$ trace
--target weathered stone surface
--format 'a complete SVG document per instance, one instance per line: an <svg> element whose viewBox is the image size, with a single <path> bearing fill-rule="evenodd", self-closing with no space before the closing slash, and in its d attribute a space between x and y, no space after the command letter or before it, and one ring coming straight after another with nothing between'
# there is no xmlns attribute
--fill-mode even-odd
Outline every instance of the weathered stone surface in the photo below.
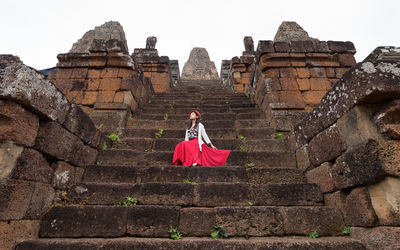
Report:
<svg viewBox="0 0 400 250"><path fill-rule="evenodd" d="M219 80L218 74L215 66L214 62L210 61L210 58L206 49L202 48L194 47L191 52L188 60L185 64L183 68L181 76L182 80Z"/></svg>
<svg viewBox="0 0 400 250"><path fill-rule="evenodd" d="M381 133L386 134L393 139L400 139L400 134L398 133L392 133L394 132L391 125L395 125L399 121L400 117L399 118L400 110L400 99L396 99L398 100L394 100L387 104L382 107L379 111L374 114L374 121L378 126Z"/></svg>
<svg viewBox="0 0 400 250"><path fill-rule="evenodd" d="M345 220L347 225L356 226L362 226L369 227L376 226L378 222L375 212L371 204L370 198L369 196L368 189L364 187L358 187L353 189L346 199L346 213Z"/></svg>
<svg viewBox="0 0 400 250"><path fill-rule="evenodd" d="M0 183L0 220L19 220L23 219L25 215L29 208L30 202L30 198L35 188L35 184L30 182L15 180L11 180L9 181Z"/></svg>
<svg viewBox="0 0 400 250"><path fill-rule="evenodd" d="M170 60L169 62L170 66L172 81L173 81L173 85L176 86L180 79L180 75L179 64L178 60Z"/></svg>
<svg viewBox="0 0 400 250"><path fill-rule="evenodd" d="M69 112L64 123L64 127L84 141L84 143L89 145L95 148L98 146L100 138L100 133L95 126L91 119L78 105L72 104Z"/></svg>
<svg viewBox="0 0 400 250"><path fill-rule="evenodd" d="M38 220L22 220L18 221L0 222L0 235L3 235L0 238L0 245L2 249L13 249L14 245L26 240L30 240L37 239L39 229L39 225L40 221Z"/></svg>
<svg viewBox="0 0 400 250"><path fill-rule="evenodd" d="M332 177L334 180L335 187L338 189L342 189L356 186L373 182L380 178L383 171L382 168L382 164L379 158L378 146L376 141L371 140L365 144L361 144L352 150L346 152L342 155L336 159L336 161L331 171Z"/></svg>
<svg viewBox="0 0 400 250"><path fill-rule="evenodd" d="M169 237L168 229L171 225L174 228L178 228L180 209L180 207L172 206L135 206L127 208L127 234L135 236Z"/></svg>
<svg viewBox="0 0 400 250"><path fill-rule="evenodd" d="M41 218L41 217L51 206L55 196L55 192L51 185L48 184L36 183L35 188L32 194L31 195L29 207L24 217L24 219L36 220Z"/></svg>
<svg viewBox="0 0 400 250"><path fill-rule="evenodd" d="M246 50L242 52L243 56L254 56L255 54L254 48L254 44L253 40L251 36L245 36L243 40L245 49Z"/></svg>
<svg viewBox="0 0 400 250"><path fill-rule="evenodd" d="M296 41L317 40L308 36L308 33L299 25L295 22L292 22L284 21L279 27L277 32L274 38L274 42L283 42Z"/></svg>
<svg viewBox="0 0 400 250"><path fill-rule="evenodd" d="M0 56L0 69L2 69L14 64L18 63L22 63L22 62L18 56L16 56L9 54L3 54L1 55Z"/></svg>
<svg viewBox="0 0 400 250"><path fill-rule="evenodd" d="M41 153L33 149L29 148L25 148L16 162L15 167L10 177L14 179L19 179L44 183L51 183L52 178L53 174L53 169L49 165L47 161Z"/></svg>
<svg viewBox="0 0 400 250"><path fill-rule="evenodd" d="M307 182L310 183L314 183L318 185L322 192L330 192L334 190L335 188L334 183L330 170L332 166L332 164L328 162L325 162L318 167L311 170L306 173Z"/></svg>
<svg viewBox="0 0 400 250"><path fill-rule="evenodd" d="M39 73L34 69L19 63L17 63L0 70L0 97L13 100L37 112L41 115L47 118L60 123L63 123L70 107L70 104L64 95L49 81L45 79L43 75Z"/></svg>
<svg viewBox="0 0 400 250"><path fill-rule="evenodd" d="M208 236L213 231L213 227L216 222L216 213L215 209L210 208L206 209L202 208L191 207L189 208L182 208L179 219L179 228L184 235L203 236L206 232ZM192 225L196 225L195 227Z"/></svg>
<svg viewBox="0 0 400 250"><path fill-rule="evenodd" d="M147 38L146 41L146 49L155 49L156 44L157 42L157 38L153 36L151 36Z"/></svg>
<svg viewBox="0 0 400 250"><path fill-rule="evenodd" d="M327 94L323 98L320 105L307 115L303 121L294 129L299 147L307 142L316 135L335 122L354 106L362 103L367 104L385 103L390 100L400 98L400 68L397 62L390 58L396 58L395 56L389 57L385 55L391 53L395 55L400 54L395 47L378 47L375 51L363 61L352 67L350 71L346 72L343 76Z"/></svg>
<svg viewBox="0 0 400 250"><path fill-rule="evenodd" d="M81 180L82 176L84 170L81 168L75 167L67 163L62 161L57 161L59 162L53 163L52 168L55 169L54 176L52 183L53 187L60 189L66 189L66 188L74 185Z"/></svg>
<svg viewBox="0 0 400 250"><path fill-rule="evenodd" d="M18 180L11 180L6 182L0 183L0 220L10 220L33 219L38 219L44 211L48 209L54 198L54 191L49 184L36 183Z"/></svg>
<svg viewBox="0 0 400 250"><path fill-rule="evenodd" d="M335 208L341 211L342 211L343 214L345 214L346 202L347 195L345 191L340 190L335 192L325 194L324 197L325 206Z"/></svg>
<svg viewBox="0 0 400 250"><path fill-rule="evenodd" d="M362 241L362 242L368 250L380 249L385 250L392 250L399 249L400 245L399 241L400 237L400 227L379 227L371 228L355 227L351 227L351 237L357 239Z"/></svg>
<svg viewBox="0 0 400 250"><path fill-rule="evenodd" d="M33 146L37 135L39 125L39 121L38 117L18 104L11 101L4 100L0 100L0 140L9 140L13 141L18 144L30 147Z"/></svg>
<svg viewBox="0 0 400 250"><path fill-rule="evenodd" d="M375 140L380 142L383 139L376 126L371 120L372 110L366 107L361 105L357 105L351 109L337 121L337 127L340 133L340 134L348 148L351 149L361 144L365 143L369 140Z"/></svg>
<svg viewBox="0 0 400 250"><path fill-rule="evenodd" d="M128 48L123 27L117 22L113 21L109 21L100 26L95 27L93 30L90 30L84 34L84 36L75 43L73 45L69 53L88 53L92 46L96 47L94 40L102 41L106 42L110 40L118 41L118 48L115 48L116 43L107 44L107 49L116 49L125 53L128 54Z"/></svg>
<svg viewBox="0 0 400 250"><path fill-rule="evenodd" d="M379 225L391 225L396 226L400 225L400 179L391 177L387 177L383 180L375 184L368 186L368 189L371 200L372 205L379 220Z"/></svg>
<svg viewBox="0 0 400 250"><path fill-rule="evenodd" d="M15 144L14 142L10 141L1 141L0 144L0 180L2 180L7 179L12 172L15 166L17 160L21 154L24 148L21 146Z"/></svg>
<svg viewBox="0 0 400 250"><path fill-rule="evenodd" d="M127 218L127 211L126 207L110 206L71 206L61 207L55 206L47 213L46 213L42 219L39 235L42 237L94 237L98 236L105 237L115 237L124 236L126 232Z"/></svg>
<svg viewBox="0 0 400 250"><path fill-rule="evenodd" d="M58 124L54 122L46 122L41 125L39 129L39 133L37 138L35 147L41 151L54 157L79 166L84 166L88 164L94 164L97 156L97 151L89 147L84 145L82 141L77 137L62 127Z"/></svg>
<svg viewBox="0 0 400 250"><path fill-rule="evenodd" d="M337 127L335 125L330 127L314 137L310 142L308 148L309 152L310 162L315 166L316 166L324 162L332 160L339 156L342 152L346 150L346 145L341 136Z"/></svg>

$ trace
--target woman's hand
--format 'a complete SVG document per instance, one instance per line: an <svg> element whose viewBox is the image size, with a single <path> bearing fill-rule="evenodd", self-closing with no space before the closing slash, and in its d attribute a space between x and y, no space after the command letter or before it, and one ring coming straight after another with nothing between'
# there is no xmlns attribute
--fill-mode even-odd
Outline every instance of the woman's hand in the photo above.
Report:
<svg viewBox="0 0 400 250"><path fill-rule="evenodd" d="M211 142L210 145L212 149L217 149Z"/></svg>

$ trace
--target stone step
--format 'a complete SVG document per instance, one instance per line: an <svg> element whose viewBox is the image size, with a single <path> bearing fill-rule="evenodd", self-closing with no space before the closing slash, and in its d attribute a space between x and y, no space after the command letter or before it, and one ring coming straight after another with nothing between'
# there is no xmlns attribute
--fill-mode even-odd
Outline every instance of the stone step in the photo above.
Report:
<svg viewBox="0 0 400 250"><path fill-rule="evenodd" d="M230 103L222 102L216 103L218 102L210 103L178 103L168 102L162 103L152 102L145 105L146 108L156 108L163 109L167 108L174 109L189 109L187 110L194 109L216 108L238 108L255 107L255 104L250 102L234 102Z"/></svg>
<svg viewBox="0 0 400 250"><path fill-rule="evenodd" d="M216 129L206 128L206 132L211 141L214 139L232 139L236 138L240 135L245 137L248 139L270 139L274 137L275 130L271 128L240 128L236 129L232 128L224 128ZM155 138L156 133L159 133L160 129L164 129L160 138L172 138L185 139L185 129L184 127L181 129L165 129L161 128L157 129L145 128L125 128L121 130L121 138L128 137L151 138Z"/></svg>
<svg viewBox="0 0 400 250"><path fill-rule="evenodd" d="M171 165L172 163L174 151L144 152L139 152L134 150L124 149L107 149L100 152L97 161L99 161L106 165L142 165L146 166L153 165ZM296 168L296 162L294 153L282 152L256 151L251 152L232 150L225 165L227 166L232 166L234 165L245 166L251 163L258 167L273 167Z"/></svg>
<svg viewBox="0 0 400 250"><path fill-rule="evenodd" d="M157 129L161 128L168 129L173 129L184 128L188 127L190 122L189 119L185 120L177 120L169 119L169 115L167 120L160 120L156 121L154 120L136 119L128 120L126 127L138 128ZM267 120L263 119L239 120L234 121L230 119L224 120L206 120L202 122L205 127L216 128L259 128L263 127L265 128L270 126Z"/></svg>
<svg viewBox="0 0 400 250"><path fill-rule="evenodd" d="M243 142L239 139L213 139L212 142L218 149L233 150L240 150L240 146L241 147L245 148L247 152L256 151L283 152L288 150L284 140L274 139L261 139L251 140L246 138ZM151 138L122 138L119 143L114 143L114 148L119 149L131 149L137 151L147 152L156 151L170 151L174 150L177 144L184 140L181 138L157 138L159 139Z"/></svg>
<svg viewBox="0 0 400 250"><path fill-rule="evenodd" d="M231 120L242 119L265 119L265 115L262 113L258 111L253 111L255 112L243 113L224 112L222 113L206 113L202 114L202 120L223 120L227 119ZM147 120L162 120L165 118L165 114L142 113L137 115L133 116L138 118ZM188 112L184 113L186 114L168 114L168 119L171 120L184 120L188 121L189 117Z"/></svg>
<svg viewBox="0 0 400 250"><path fill-rule="evenodd" d="M165 249L184 250L188 249L197 250L205 249L212 250L223 250L238 249L242 250L249 249L257 250L276 249L317 250L321 249L328 250L364 250L365 248L359 241L346 237L322 237L315 239L311 239L307 237L296 236L284 237L264 237L238 238L231 238L218 240L214 240L209 237L187 237L183 236L180 240L174 240L162 238L123 237L119 238L84 238L74 239L70 238L66 239L42 239L25 241L17 245L16 250L24 250L39 249L43 250L66 249L74 250L83 249L87 250L110 249L141 249L146 250Z"/></svg>
<svg viewBox="0 0 400 250"><path fill-rule="evenodd" d="M135 183L158 182L176 182L181 183L185 180L189 180L198 183L221 182L246 182L255 184L278 183L301 183L306 181L302 171L297 169L281 168L261 168L256 166L248 167L239 166L219 167L207 167L199 166L193 167L173 166L169 165L165 166L111 166L110 165L91 165L86 167L83 177L83 182L111 183Z"/></svg>
<svg viewBox="0 0 400 250"><path fill-rule="evenodd" d="M299 235L308 236L316 230L320 236L338 236L342 235L344 224L340 211L334 208L322 207L291 207L269 206L226 207L204 208L184 208L177 206L144 206L140 205L132 206L78 206L53 207L43 216L39 233L39 237L63 237L67 238L72 237L120 237L129 236L152 237L169 237L168 230L171 226L179 229L185 237L196 236L209 237L215 223L223 225L228 235L232 237L257 236L257 237L274 236Z"/></svg>
<svg viewBox="0 0 400 250"><path fill-rule="evenodd" d="M184 183L183 180L179 183L175 182L131 183L80 183L70 189L67 195L67 199L70 204L109 205L113 205L124 200L128 196L136 198L141 205L174 205L203 207L230 206L247 206L251 201L254 205L261 206L269 206L273 205L282 206L291 206L298 205L309 206L322 205L323 197L317 185L305 183L254 184L239 182L226 183L226 182L201 183L195 184Z"/></svg>
<svg viewBox="0 0 400 250"><path fill-rule="evenodd" d="M214 107L202 108L202 107L197 110L201 113L223 113L227 112L236 113L245 113L260 112L259 110L253 107L243 108L239 108L219 107L220 108ZM163 115L167 113L170 115L171 114L188 114L188 112L194 107L190 108L175 108L165 107L161 108L161 107L154 108L148 107L144 107L141 111L142 115L144 113L159 114L163 114Z"/></svg>

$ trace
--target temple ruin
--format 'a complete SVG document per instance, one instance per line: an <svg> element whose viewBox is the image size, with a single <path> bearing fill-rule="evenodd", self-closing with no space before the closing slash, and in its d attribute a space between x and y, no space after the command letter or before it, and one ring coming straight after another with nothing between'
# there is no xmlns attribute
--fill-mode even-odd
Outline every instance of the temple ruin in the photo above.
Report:
<svg viewBox="0 0 400 250"><path fill-rule="evenodd" d="M150 36L130 54L122 25L111 20L85 33L68 52L57 55L58 63L47 76L26 65L16 55L0 55L0 236L0 249L318 249L400 249L400 48L391 46L378 47L360 63L355 61L356 46L350 41L321 41L312 37L296 22L282 22L273 40L254 41L250 35L243 38L244 49L241 55L227 55L231 60L222 60L220 77L205 48L193 48L180 75L179 62L160 55L156 48L157 38ZM200 110L208 134L216 147L231 150L226 166L212 167L205 166L185 167L171 165L174 147L183 139L188 117L187 111L192 109Z"/></svg>

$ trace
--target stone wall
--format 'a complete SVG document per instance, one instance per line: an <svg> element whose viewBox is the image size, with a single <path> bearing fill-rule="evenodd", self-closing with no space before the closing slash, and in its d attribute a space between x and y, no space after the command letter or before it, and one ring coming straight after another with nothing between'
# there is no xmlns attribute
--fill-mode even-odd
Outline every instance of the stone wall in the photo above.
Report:
<svg viewBox="0 0 400 250"><path fill-rule="evenodd" d="M280 131L289 131L309 112L318 104L322 98L352 65L356 63L354 58L355 48L351 42L323 41L318 41L317 39L305 37L304 30L296 30L290 31L280 28L277 34L278 41L259 41L256 54L254 73L251 77L249 89L250 94L254 100L265 113L267 118L271 120L271 125ZM290 40L282 41L283 38L290 39L305 39L303 40ZM280 32L285 33L280 36Z"/></svg>
<svg viewBox="0 0 400 250"><path fill-rule="evenodd" d="M11 249L14 244L21 241L38 237L39 220L43 213L56 203L63 202L62 198L65 190L80 180L86 165L95 164L98 151L104 144L109 145L108 139L95 126L87 114L77 105L69 101L65 95L39 72L23 64L18 57L7 55L0 55L0 236L0 244L2 249Z"/></svg>
<svg viewBox="0 0 400 250"><path fill-rule="evenodd" d="M400 103L400 48L390 47L378 47L362 62L356 65L342 77L324 97L319 105L302 120L295 128L294 133L296 140L296 155L298 167L305 172L308 182L317 184L324 194L326 205L338 208L344 213L346 224L352 227L352 236L361 239L371 249L397 249L400 232ZM375 226L374 230L366 229Z"/></svg>
<svg viewBox="0 0 400 250"><path fill-rule="evenodd" d="M63 54L59 54L57 57L59 61L55 70L52 70L48 78L65 94L70 101L81 106L84 111L88 113L97 126L108 133L115 133L119 127L124 127L127 118L150 99L154 91L151 84L147 81L144 78L136 68L134 62L128 53L125 37L121 26L120 28L113 32L118 34L117 39L104 37L104 33L106 34L110 33L110 25L115 28L115 24L109 22L94 29L95 34L87 32L82 39L75 43L69 53ZM100 37L105 39L96 39L96 37Z"/></svg>
<svg viewBox="0 0 400 250"><path fill-rule="evenodd" d="M196 47L191 50L189 57L182 70L181 79L185 81L220 81L214 62L210 60L209 54L205 48Z"/></svg>

